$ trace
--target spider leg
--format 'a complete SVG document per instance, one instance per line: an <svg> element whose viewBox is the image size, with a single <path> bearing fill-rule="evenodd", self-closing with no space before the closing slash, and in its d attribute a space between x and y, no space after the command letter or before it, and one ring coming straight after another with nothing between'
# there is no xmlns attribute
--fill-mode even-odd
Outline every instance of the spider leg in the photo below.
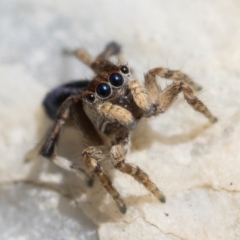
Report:
<svg viewBox="0 0 240 240"><path fill-rule="evenodd" d="M153 68L155 69L151 69L146 75L151 74L154 76L156 76L156 75L163 78L170 79L176 81L180 81L185 83L195 90L198 91L202 89L202 87L191 79L188 75L178 70L172 70L165 68Z"/></svg>
<svg viewBox="0 0 240 240"><path fill-rule="evenodd" d="M55 147L57 143L60 136L60 132L63 126L68 119L69 119L72 106L76 103L81 100L79 96L75 95L68 98L61 106L58 112L55 122L48 135L47 138L40 142L36 147L37 150L39 150L39 154L48 159L60 167L69 171L72 171L82 178L84 173L84 175L86 175L85 171L71 162L71 161L66 158L59 156L55 153Z"/></svg>
<svg viewBox="0 0 240 240"><path fill-rule="evenodd" d="M56 119L53 126L48 135L40 150L40 154L45 157L50 159L54 154L54 151L55 145L59 139L60 131L65 123L66 123L67 119L69 119L70 115L70 111L74 102L77 102L81 99L76 95L68 98L65 101L61 106L58 111Z"/></svg>
<svg viewBox="0 0 240 240"><path fill-rule="evenodd" d="M102 53L101 53L97 56L96 60L107 59L111 56L113 56L119 54L120 54L121 50L121 46L118 43L114 42L109 42L111 43L108 43Z"/></svg>
<svg viewBox="0 0 240 240"><path fill-rule="evenodd" d="M107 59L111 56L116 55L120 53L121 49L120 45L115 42L110 42L110 43L106 45L106 47L103 51L103 52L99 54L96 58L97 59L92 58L88 52L86 50L82 49L78 49L74 51L75 56L81 61L85 64L91 68L95 71L97 71L96 66L94 66L94 63L97 63L103 61L108 61L105 59Z"/></svg>
<svg viewBox="0 0 240 240"><path fill-rule="evenodd" d="M104 156L103 152L97 147L89 147L82 151L83 160L82 158L83 161L91 172L92 173L97 176L103 186L112 197L119 209L122 213L126 213L127 208L123 200L118 192L113 186L111 181L107 174L104 171L101 165L100 166L100 162Z"/></svg>
<svg viewBox="0 0 240 240"><path fill-rule="evenodd" d="M143 110L143 112L147 115L152 115L152 113L154 109L154 105L151 99L147 90L137 79L132 79L134 80L129 81L128 85L128 89L130 90L135 103L139 108Z"/></svg>
<svg viewBox="0 0 240 240"><path fill-rule="evenodd" d="M217 121L217 118L213 116L213 115L202 101L198 99L191 87L187 83L193 86L196 84L191 80L187 75L182 73L178 71L173 71L161 68L156 68L149 71L145 76L145 85L150 95L151 100L157 105L155 112L151 115L156 115L164 112L169 108L176 99L179 93L183 92L184 97L190 106L195 110L201 113L206 117L213 123ZM167 78L173 80L173 83L161 92L157 84L156 80L156 76ZM181 79L182 76L185 79ZM195 88L198 86L196 85Z"/></svg>
<svg viewBox="0 0 240 240"><path fill-rule="evenodd" d="M163 194L151 180L150 180L148 175L136 165L128 163L125 162L126 155L128 151L130 145L130 141L129 134L127 130L121 129L119 128L117 133L112 142L114 143L110 150L111 158L113 164L115 168L123 173L127 174L131 176L137 181L141 184L149 191L158 199L162 202L166 201L165 197Z"/></svg>

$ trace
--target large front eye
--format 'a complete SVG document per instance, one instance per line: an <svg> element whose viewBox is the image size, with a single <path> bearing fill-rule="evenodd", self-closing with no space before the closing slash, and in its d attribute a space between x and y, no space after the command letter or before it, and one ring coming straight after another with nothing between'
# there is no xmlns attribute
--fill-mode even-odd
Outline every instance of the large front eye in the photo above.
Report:
<svg viewBox="0 0 240 240"><path fill-rule="evenodd" d="M124 81L124 80L121 74L117 73L113 73L111 74L109 79L111 84L113 85L111 86L118 87L119 87L123 85Z"/></svg>
<svg viewBox="0 0 240 240"><path fill-rule="evenodd" d="M109 84L105 83L102 83L98 85L96 89L97 95L102 98L107 98L111 93L111 86L110 88Z"/></svg>

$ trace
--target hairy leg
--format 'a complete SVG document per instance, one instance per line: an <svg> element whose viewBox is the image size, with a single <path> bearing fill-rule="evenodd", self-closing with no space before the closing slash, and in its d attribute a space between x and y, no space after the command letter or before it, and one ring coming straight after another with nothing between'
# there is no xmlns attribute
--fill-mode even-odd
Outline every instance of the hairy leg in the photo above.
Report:
<svg viewBox="0 0 240 240"><path fill-rule="evenodd" d="M158 102L159 96L162 90L161 90L160 86L157 82L156 80L156 76L151 74L151 73L147 72L149 73L145 74L145 81L144 83L147 90L150 98L153 103L157 104Z"/></svg>
<svg viewBox="0 0 240 240"><path fill-rule="evenodd" d="M53 162L57 165L66 170L75 172L76 174L82 178L83 178L83 175L86 175L85 171L71 162L71 161L63 157L58 156L55 152L55 147L58 141L60 134L60 132L65 123L70 116L70 111L72 106L79 101L81 101L80 97L78 95L70 97L62 104L62 105L59 110L54 124L47 137L44 141L40 142L43 144L39 145L39 143L36 148L39 152L39 154Z"/></svg>
<svg viewBox="0 0 240 240"><path fill-rule="evenodd" d="M163 78L170 79L176 81L180 81L185 83L195 90L198 91L202 89L202 87L198 84L193 81L188 75L178 70L172 70L165 68L153 68L155 69L151 69L146 75L151 74L154 76L158 76Z"/></svg>
<svg viewBox="0 0 240 240"><path fill-rule="evenodd" d="M93 174L97 176L103 186L112 197L119 209L122 213L126 213L127 208L123 200L120 196L120 195L117 191L113 186L111 181L107 174L104 171L101 165L100 166L100 161L104 158L105 158L104 154L101 150L96 147L89 147L82 151L83 161L91 172L91 174Z"/></svg>
<svg viewBox="0 0 240 240"><path fill-rule="evenodd" d="M102 53L101 53L97 56L96 60L106 59L110 57L111 56L113 56L119 54L121 51L121 47L118 43L114 42L109 42L111 43L108 43Z"/></svg>
<svg viewBox="0 0 240 240"><path fill-rule="evenodd" d="M128 82L128 88L131 92L134 101L139 108L143 110L144 116L149 117L150 115L151 117L153 113L155 108L154 103L151 99L149 94L147 90L137 79L134 79Z"/></svg>
<svg viewBox="0 0 240 240"><path fill-rule="evenodd" d="M120 45L114 42L110 42L103 51L103 52L99 54L96 58L97 59L93 59L86 50L82 49L77 49L74 53L77 58L81 61L88 66L92 68L92 67L94 63L99 61L108 59L111 56L116 55L120 53L121 49Z"/></svg>
<svg viewBox="0 0 240 240"><path fill-rule="evenodd" d="M195 83L184 74L178 71L171 71L167 72L168 69L156 68L149 71L145 76L145 85L149 93L152 100L157 106L156 110L153 115L157 115L157 114L165 112L172 104L176 99L179 93L183 92L184 97L190 106L195 110L201 113L208 118L211 123L216 122L217 120L202 101L195 95L192 89L187 83L188 82L193 86ZM160 89L157 83L156 76L158 76L171 79L173 82L172 84L162 91ZM185 79L181 80L181 75Z"/></svg>
<svg viewBox="0 0 240 240"><path fill-rule="evenodd" d="M125 158L130 144L129 143L129 136L126 136L122 135L124 136L119 136L115 139L120 139L112 146L111 151L111 157L114 167L118 170L133 177L133 178L141 184L157 198L162 202L166 201L165 197L163 194L151 180L150 180L148 175L136 165L128 163L125 162Z"/></svg>
<svg viewBox="0 0 240 240"><path fill-rule="evenodd" d="M56 119L53 126L48 135L40 150L40 154L45 157L47 158L51 158L51 157L54 153L54 149L57 142L59 138L61 129L67 120L70 116L70 111L72 107L75 102L81 101L80 97L76 95L77 96L72 96L70 97L63 103L58 111Z"/></svg>

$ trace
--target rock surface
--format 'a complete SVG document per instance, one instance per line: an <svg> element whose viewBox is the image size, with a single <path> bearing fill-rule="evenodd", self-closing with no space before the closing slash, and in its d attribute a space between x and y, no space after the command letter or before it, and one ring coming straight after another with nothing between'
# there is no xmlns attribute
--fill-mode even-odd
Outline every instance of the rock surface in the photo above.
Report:
<svg viewBox="0 0 240 240"><path fill-rule="evenodd" d="M145 2L135 0L115 2L109 0L91 1L64 0L56 1L9 0L0 2L0 148L0 225L1 239L98 239L151 239L177 240L226 239L231 240L240 239L240 100L239 96L240 90L240 52L239 3L233 0L193 1L186 0L156 1L152 0ZM142 122L133 136L132 150L128 157L128 161L136 164L146 171L167 197L167 203L161 204L141 186L128 176L115 172L109 164L105 164L113 180L115 186L125 200L129 211L124 215L118 212L114 203L97 181L90 190L79 178L40 158L28 164L24 164L25 153L34 146L45 133L51 123L46 117L40 104L47 91L61 83L74 79L92 78L93 73L73 57L64 55L64 49L71 50L80 47L87 49L94 57L112 39L122 44L124 56L139 79L143 81L143 73L153 67L159 66L180 69L190 76L205 89L198 94L220 121L212 125L203 117L192 110L181 96L168 112L147 122ZM59 147L60 152L78 163L81 150L81 134L73 129L67 127ZM160 80L164 88L168 83L164 80ZM86 218L82 211L92 220Z"/></svg>

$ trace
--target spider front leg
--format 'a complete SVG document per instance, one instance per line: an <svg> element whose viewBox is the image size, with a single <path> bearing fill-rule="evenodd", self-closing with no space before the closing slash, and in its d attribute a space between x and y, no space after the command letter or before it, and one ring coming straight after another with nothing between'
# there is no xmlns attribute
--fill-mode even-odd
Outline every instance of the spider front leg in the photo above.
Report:
<svg viewBox="0 0 240 240"><path fill-rule="evenodd" d="M195 82L186 74L178 70L172 70L165 68L156 68L149 70L149 72L145 75L152 74L153 76L157 76L156 75L163 78L170 79L176 81L181 81L185 83L195 90L198 91L199 91L203 88L200 85Z"/></svg>
<svg viewBox="0 0 240 240"><path fill-rule="evenodd" d="M83 161L91 172L91 174L93 174L97 176L103 186L112 197L114 200L119 209L122 213L126 213L127 208L123 200L120 196L120 195L115 188L114 188L110 179L104 171L102 167L99 162L104 158L105 158L104 154L101 150L96 147L88 147L82 152L83 160L82 158Z"/></svg>
<svg viewBox="0 0 240 240"><path fill-rule="evenodd" d="M149 178L147 174L137 166L133 164L127 163L125 161L126 156L130 143L129 144L130 139L128 134L124 133L126 131L119 131L120 135L119 136L115 138L116 142L111 148L110 155L111 153L111 159L113 164L116 169L126 174L130 175L137 181L141 184L149 191L159 200L164 203L166 200L164 195L163 194L157 187Z"/></svg>
<svg viewBox="0 0 240 240"><path fill-rule="evenodd" d="M62 105L59 110L55 122L46 139L42 145L40 149L39 154L53 162L57 165L66 170L75 172L78 175L82 177L83 172L86 175L85 171L78 166L74 165L71 161L63 157L61 157L55 154L55 147L59 138L61 129L69 117L70 115L70 111L73 105L77 103L77 102L82 100L80 98L77 94L76 96L69 97Z"/></svg>
<svg viewBox="0 0 240 240"><path fill-rule="evenodd" d="M161 68L156 68L149 71L145 76L145 85L149 92L151 100L157 105L157 111L152 115L157 115L157 114L165 112L172 104L176 99L179 93L183 92L184 97L188 103L195 110L201 113L206 117L213 123L217 121L217 118L213 116L213 115L202 101L198 99L191 87L188 85L192 85L195 89L197 86L187 75L178 71L173 71ZM156 76L158 76L173 80L172 84L162 91L161 92L156 80Z"/></svg>
<svg viewBox="0 0 240 240"><path fill-rule="evenodd" d="M85 64L91 68L95 71L98 72L98 69L96 65L98 65L98 62L100 62L107 59L111 56L116 55L120 53L121 49L120 45L115 42L110 42L103 51L103 52L99 54L96 58L97 59L93 59L86 50L82 49L77 49L74 53L77 58Z"/></svg>

